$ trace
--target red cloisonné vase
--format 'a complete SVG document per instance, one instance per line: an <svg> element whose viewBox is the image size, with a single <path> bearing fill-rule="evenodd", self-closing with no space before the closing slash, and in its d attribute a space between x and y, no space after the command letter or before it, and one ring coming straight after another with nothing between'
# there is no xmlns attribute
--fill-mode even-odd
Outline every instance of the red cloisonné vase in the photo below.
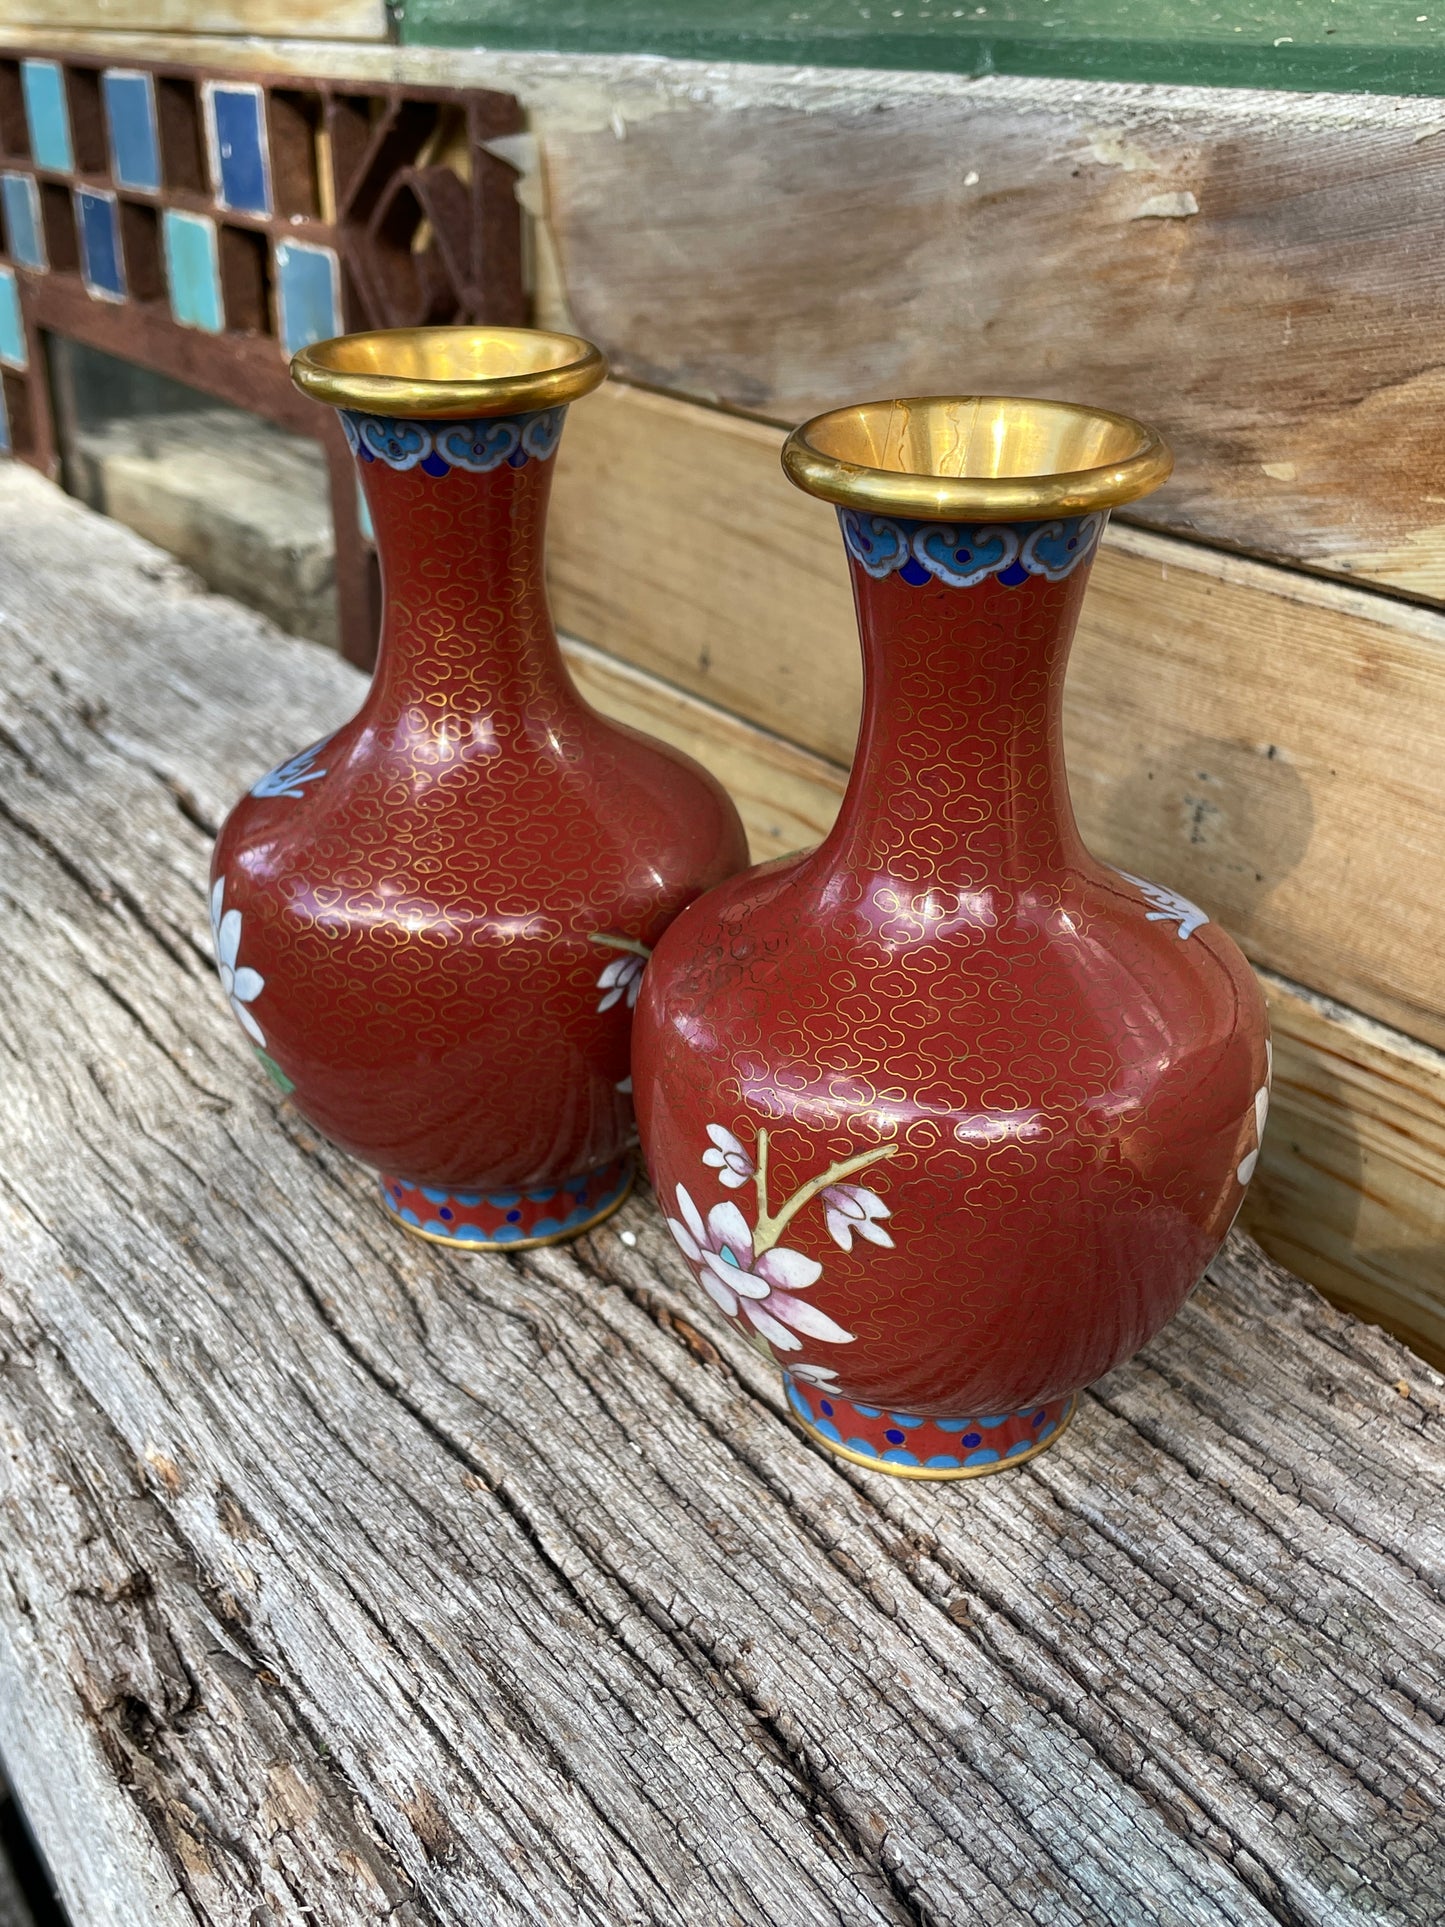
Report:
<svg viewBox="0 0 1445 1927"><path fill-rule="evenodd" d="M515 1248L576 1236L618 1207L631 1185L630 1015L648 950L679 909L747 861L742 826L720 785L683 754L597 715L573 686L559 652L543 585L543 517L566 403L592 390L607 372L599 351L574 337L517 329L445 328L362 334L312 346L292 363L299 387L342 410L375 532L385 593L375 679L356 718L262 777L222 826L212 866L212 922L224 992L263 1062L319 1131L380 1172L384 1205L416 1233L470 1249Z"/></svg>
<svg viewBox="0 0 1445 1927"><path fill-rule="evenodd" d="M783 1365L796 1418L835 1453L911 1478L963 1479L1028 1459L1063 1434L1081 1389L1138 1350L1178 1309L1224 1238L1252 1174L1268 1096L1266 1017L1254 976L1232 940L1182 896L1096 862L1079 840L1060 744L1065 660L1106 513L1165 479L1171 459L1157 435L1121 417L1047 402L942 397L866 405L817 418L790 437L783 460L791 480L839 507L865 652L865 710L856 765L834 829L820 847L735 877L682 914L648 966L634 1032L634 1064L642 1142L674 1237L712 1299Z"/></svg>

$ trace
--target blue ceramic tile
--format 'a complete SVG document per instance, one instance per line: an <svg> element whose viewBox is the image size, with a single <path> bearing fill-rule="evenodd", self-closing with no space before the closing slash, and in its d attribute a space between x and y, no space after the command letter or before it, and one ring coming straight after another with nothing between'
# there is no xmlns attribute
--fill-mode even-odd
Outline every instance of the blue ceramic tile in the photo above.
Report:
<svg viewBox="0 0 1445 1927"><path fill-rule="evenodd" d="M54 61L28 59L21 62L22 82L32 157L36 165L44 169L68 172L73 170L73 155L69 117L61 67Z"/></svg>
<svg viewBox="0 0 1445 1927"><path fill-rule="evenodd" d="M217 334L224 330L224 312L220 282L216 228L212 219L167 208L163 217L164 248L172 314L177 323Z"/></svg>
<svg viewBox="0 0 1445 1927"><path fill-rule="evenodd" d="M253 83L207 83L206 94L213 177L220 205L229 210L269 215L271 211L270 176L261 92Z"/></svg>
<svg viewBox="0 0 1445 1927"><path fill-rule="evenodd" d="M37 185L33 177L25 174L7 173L0 176L0 205L3 209L5 236L10 258L20 266L43 271L47 265Z"/></svg>
<svg viewBox="0 0 1445 1927"><path fill-rule="evenodd" d="M28 362L27 346L16 277L12 269L0 266L0 362L15 369L24 369Z"/></svg>
<svg viewBox="0 0 1445 1927"><path fill-rule="evenodd" d="M126 292L119 229L118 210L115 195L106 191L80 188L75 191L76 218L80 236L83 280L92 296L112 300L124 300Z"/></svg>
<svg viewBox="0 0 1445 1927"><path fill-rule="evenodd" d="M154 192L161 188L161 168L153 81L148 73L114 69L103 74L102 85L109 135L113 177L119 185Z"/></svg>
<svg viewBox="0 0 1445 1927"><path fill-rule="evenodd" d="M288 356L318 340L329 339L341 332L338 260L333 250L313 244L283 240L276 244L275 255L281 345Z"/></svg>

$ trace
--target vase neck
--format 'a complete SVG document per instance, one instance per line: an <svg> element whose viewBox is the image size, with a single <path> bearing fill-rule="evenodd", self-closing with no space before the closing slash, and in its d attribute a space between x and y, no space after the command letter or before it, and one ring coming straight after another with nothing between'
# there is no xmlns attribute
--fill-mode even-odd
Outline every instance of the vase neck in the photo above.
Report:
<svg viewBox="0 0 1445 1927"><path fill-rule="evenodd" d="M465 710L477 728L523 711L533 717L579 702L563 665L546 598L543 559L545 520L552 468L565 408L509 418L406 421L343 412L343 421L359 465L381 570L383 602L379 655L369 703L373 714L407 712L423 724Z"/></svg>
<svg viewBox="0 0 1445 1927"><path fill-rule="evenodd" d="M1017 890L1084 857L1069 798L1062 746L1062 694L1067 655L1104 516L977 529L888 519L840 511L864 653L865 698L858 752L843 806L819 857L833 874L905 881L916 896L934 886L953 892Z"/></svg>

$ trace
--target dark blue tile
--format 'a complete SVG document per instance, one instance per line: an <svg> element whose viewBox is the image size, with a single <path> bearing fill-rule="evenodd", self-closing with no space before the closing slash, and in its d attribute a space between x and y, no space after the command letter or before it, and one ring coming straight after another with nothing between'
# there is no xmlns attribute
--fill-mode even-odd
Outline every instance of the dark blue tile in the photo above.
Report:
<svg viewBox="0 0 1445 1927"><path fill-rule="evenodd" d="M75 207L81 245L83 279L92 296L113 300L124 300L126 292L119 229L118 209L114 194L101 190L78 188L75 193Z"/></svg>
<svg viewBox="0 0 1445 1927"><path fill-rule="evenodd" d="M161 188L161 169L153 81L148 73L126 70L109 70L101 77L110 142L113 178L121 186L156 192Z"/></svg>
<svg viewBox="0 0 1445 1927"><path fill-rule="evenodd" d="M213 177L220 205L229 210L269 215L271 211L271 186L261 90L255 84L207 82L208 124Z"/></svg>
<svg viewBox="0 0 1445 1927"><path fill-rule="evenodd" d="M47 265L37 184L31 175L17 173L0 174L0 207L3 211L6 246L11 259L18 265L36 270L44 270Z"/></svg>

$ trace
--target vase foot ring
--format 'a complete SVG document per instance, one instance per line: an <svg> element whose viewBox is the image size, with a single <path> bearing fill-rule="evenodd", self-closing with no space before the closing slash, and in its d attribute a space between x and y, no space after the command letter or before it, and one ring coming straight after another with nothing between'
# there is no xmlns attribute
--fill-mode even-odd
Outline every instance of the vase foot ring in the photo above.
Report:
<svg viewBox="0 0 1445 1927"><path fill-rule="evenodd" d="M455 1249L474 1252L512 1252L569 1241L598 1226L621 1206L633 1188L636 1164L629 1153L607 1164L558 1183L505 1192L456 1191L388 1176L381 1177L381 1198L390 1215L412 1235Z"/></svg>
<svg viewBox="0 0 1445 1927"><path fill-rule="evenodd" d="M998 1416L957 1419L929 1419L857 1404L811 1385L803 1385L785 1372L785 1388L792 1413L809 1435L829 1452L874 1471L907 1479L942 1481L967 1479L1007 1470L1039 1455L1060 1439L1076 1414L1079 1394Z"/></svg>

